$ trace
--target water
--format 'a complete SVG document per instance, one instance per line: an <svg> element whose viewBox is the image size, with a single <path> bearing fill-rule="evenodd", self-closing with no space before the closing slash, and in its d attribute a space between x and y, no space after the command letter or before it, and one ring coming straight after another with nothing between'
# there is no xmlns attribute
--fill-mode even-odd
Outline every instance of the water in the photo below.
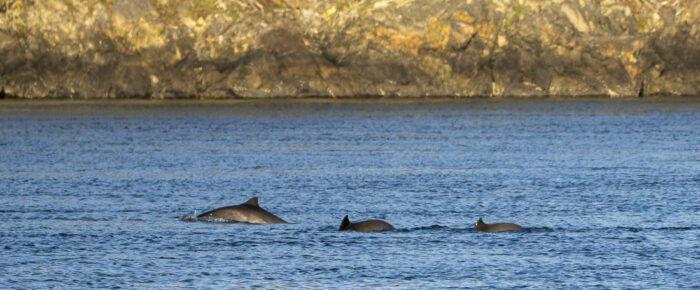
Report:
<svg viewBox="0 0 700 290"><path fill-rule="evenodd" d="M431 102L365 101L330 102L317 101L166 103L142 102L0 102L0 288L90 288L367 287L530 287L700 288L700 99L694 99L634 100L437 101ZM241 203L258 195L261 206L294 225L255 225L180 221L180 217L226 205ZM384 219L398 230L380 233L336 232L346 213L351 220ZM469 230L480 216L490 222L515 222L526 228L523 232L480 233Z"/></svg>

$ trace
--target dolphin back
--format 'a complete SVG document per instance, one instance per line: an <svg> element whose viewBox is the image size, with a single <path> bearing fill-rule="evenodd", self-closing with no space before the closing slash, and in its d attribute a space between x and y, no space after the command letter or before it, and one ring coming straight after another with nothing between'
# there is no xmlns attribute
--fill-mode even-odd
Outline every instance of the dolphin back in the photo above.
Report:
<svg viewBox="0 0 700 290"><path fill-rule="evenodd" d="M513 231L517 231L522 230L524 229L520 226L516 224L512 223L496 223L492 224L487 224L484 230L486 232L494 232Z"/></svg>
<svg viewBox="0 0 700 290"><path fill-rule="evenodd" d="M482 221L481 217L476 223L473 229L474 231L493 232L514 231L518 231L523 229L522 227L516 224L512 223L499 223L487 224Z"/></svg>
<svg viewBox="0 0 700 290"><path fill-rule="evenodd" d="M198 218L211 219L221 219L225 221L229 221L246 223L267 224L272 224L289 223L284 220L268 212L260 207L257 202L257 198L251 198L250 200L243 204L218 208L204 213L198 216Z"/></svg>
<svg viewBox="0 0 700 290"><path fill-rule="evenodd" d="M388 231L396 229L392 225L384 221L380 220L368 220L365 221L354 223L352 225L353 230L360 232L371 232Z"/></svg>

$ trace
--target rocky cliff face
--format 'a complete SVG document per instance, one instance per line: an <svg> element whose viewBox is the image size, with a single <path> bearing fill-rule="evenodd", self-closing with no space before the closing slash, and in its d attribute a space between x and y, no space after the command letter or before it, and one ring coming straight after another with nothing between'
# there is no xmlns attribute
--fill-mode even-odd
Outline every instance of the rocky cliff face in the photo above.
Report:
<svg viewBox="0 0 700 290"><path fill-rule="evenodd" d="M23 98L114 98L135 97L158 98L226 98L398 96L453 96L478 97L692 95L700 95L700 53L699 22L700 0L442 0L323 0L0 0L0 83L7 95Z"/></svg>

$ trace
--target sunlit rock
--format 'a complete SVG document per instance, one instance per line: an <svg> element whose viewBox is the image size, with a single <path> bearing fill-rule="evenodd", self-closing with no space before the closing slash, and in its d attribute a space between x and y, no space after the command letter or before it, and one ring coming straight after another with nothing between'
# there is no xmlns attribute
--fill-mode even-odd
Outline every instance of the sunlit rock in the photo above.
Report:
<svg viewBox="0 0 700 290"><path fill-rule="evenodd" d="M700 40L698 34L700 1L559 0L555 1L440 1L418 0L409 1L223 0L178 1L172 0L9 0L0 2L0 85L9 96L24 98L112 98L135 97L166 98L244 98L390 96L411 97L436 96L493 97L564 96L598 96L619 97L657 95L700 95Z"/></svg>

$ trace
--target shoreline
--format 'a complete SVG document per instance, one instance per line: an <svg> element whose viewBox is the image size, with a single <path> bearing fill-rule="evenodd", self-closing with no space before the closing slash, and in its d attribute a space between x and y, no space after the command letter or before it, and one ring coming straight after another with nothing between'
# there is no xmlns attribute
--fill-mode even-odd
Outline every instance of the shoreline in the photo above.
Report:
<svg viewBox="0 0 700 290"><path fill-rule="evenodd" d="M386 104L395 103L399 104L418 103L440 103L463 102L519 102L542 101L599 101L606 102L629 101L667 101L690 100L700 100L700 95L689 95L687 96L661 96L627 97L592 96L582 97L573 96L569 97L448 97L396 97L374 96L330 98L322 97L288 97L266 98L223 98L219 99L205 98L183 98L161 99L133 98L105 98L97 99L83 98L79 99L71 98L8 98L0 99L0 106L9 105L64 105L69 104L86 105L118 104L123 105L196 104L285 104L289 103L298 104L338 103L359 104Z"/></svg>

